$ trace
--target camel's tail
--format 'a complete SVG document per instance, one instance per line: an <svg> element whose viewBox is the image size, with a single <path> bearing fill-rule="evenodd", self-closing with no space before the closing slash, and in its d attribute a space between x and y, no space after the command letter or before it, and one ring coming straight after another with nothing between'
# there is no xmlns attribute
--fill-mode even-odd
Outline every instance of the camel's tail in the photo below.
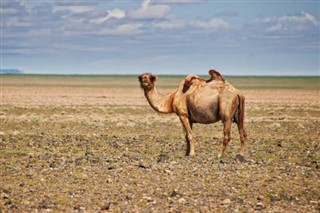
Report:
<svg viewBox="0 0 320 213"><path fill-rule="evenodd" d="M238 113L237 117L239 118L237 120L238 128L241 135L241 132L243 132L243 137L246 138L247 136L247 135L244 125L245 109L245 97L242 95L238 95L239 100Z"/></svg>

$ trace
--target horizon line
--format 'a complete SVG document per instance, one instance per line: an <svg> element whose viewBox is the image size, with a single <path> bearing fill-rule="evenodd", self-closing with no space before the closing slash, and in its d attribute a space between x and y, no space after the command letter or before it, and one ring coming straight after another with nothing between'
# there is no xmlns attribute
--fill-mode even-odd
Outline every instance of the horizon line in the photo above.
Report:
<svg viewBox="0 0 320 213"><path fill-rule="evenodd" d="M115 77L120 76L118 77L125 76L136 76L141 74L81 74L73 73L69 74L53 73L23 73L25 72L17 73L10 73L0 72L0 75L9 75L14 76L14 75L18 76L20 75L39 76L91 76L95 77L94 76L100 77L98 76L111 76ZM320 77L320 75L255 75L238 75L230 74L232 75L227 74L222 76L237 77ZM155 74L158 76L168 76L177 77L189 75L190 74ZM200 76L209 76L209 74L197 74Z"/></svg>

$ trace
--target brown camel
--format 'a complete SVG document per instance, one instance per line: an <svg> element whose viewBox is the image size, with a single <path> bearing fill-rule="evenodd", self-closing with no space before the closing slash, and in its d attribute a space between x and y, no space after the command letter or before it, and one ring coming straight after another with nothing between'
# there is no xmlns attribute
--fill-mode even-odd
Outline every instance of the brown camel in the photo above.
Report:
<svg viewBox="0 0 320 213"><path fill-rule="evenodd" d="M189 75L183 80L181 82L176 90L167 95L163 96L158 93L155 87L155 83L157 77L149 73L145 73L139 76L140 84L149 103L154 110L160 113L176 113L180 119L186 133L187 150L186 155L191 156L195 155L194 148L195 141L193 137L192 128L194 123L208 124L217 122L221 120L223 124L224 139L218 157L221 158L231 138L231 126L232 122L237 123L241 142L240 155L243 158L245 147L245 139L247 135L244 126L244 111L245 97L236 89L222 77L220 73L214 70L210 70L211 79L207 80L201 78L195 75Z"/></svg>

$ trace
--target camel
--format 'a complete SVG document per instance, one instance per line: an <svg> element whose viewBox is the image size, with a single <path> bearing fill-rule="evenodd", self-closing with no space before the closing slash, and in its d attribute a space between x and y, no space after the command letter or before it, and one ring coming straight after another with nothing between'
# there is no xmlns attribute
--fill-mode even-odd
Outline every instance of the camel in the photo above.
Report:
<svg viewBox="0 0 320 213"><path fill-rule="evenodd" d="M187 145L186 156L194 156L195 154L194 148L195 144L195 140L193 136L192 128L194 123L209 124L222 121L224 137L222 143L220 152L217 158L221 159L231 138L231 126L233 121L237 124L240 137L241 145L239 154L237 158L240 156L243 159L245 148L245 141L247 134L244 125L244 113L245 97L227 81L224 78L220 73L215 70L209 70L209 74L212 79L206 80L201 78L193 74L186 76L175 90L169 94L165 95L160 95L157 91L155 85L157 78L158 77L150 73L141 74L138 78L140 82L140 86L144 90L144 94L151 107L156 111L160 113L176 113L180 120L184 129Z"/></svg>

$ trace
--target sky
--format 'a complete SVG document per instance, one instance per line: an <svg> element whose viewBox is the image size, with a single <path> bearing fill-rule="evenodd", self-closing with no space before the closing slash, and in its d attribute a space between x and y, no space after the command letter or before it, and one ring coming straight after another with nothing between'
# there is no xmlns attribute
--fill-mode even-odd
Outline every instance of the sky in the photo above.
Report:
<svg viewBox="0 0 320 213"><path fill-rule="evenodd" d="M320 1L298 0L224 0L70 0L1 0L1 69L18 69L25 73L46 74L138 74L146 72L157 74L207 74L208 70L215 69L226 75L320 75Z"/></svg>

